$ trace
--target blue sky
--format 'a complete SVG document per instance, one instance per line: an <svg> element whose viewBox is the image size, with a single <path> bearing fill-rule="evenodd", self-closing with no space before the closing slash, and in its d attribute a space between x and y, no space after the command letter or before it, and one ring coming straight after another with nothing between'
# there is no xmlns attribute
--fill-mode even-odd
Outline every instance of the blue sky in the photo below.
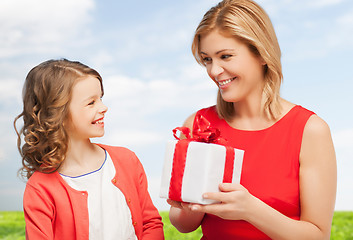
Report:
<svg viewBox="0 0 353 240"><path fill-rule="evenodd" d="M15 116L21 112L21 91L25 76L31 68L45 60L65 57L72 60L78 60L98 70L103 78L105 89L104 102L109 108L106 118L106 136L93 141L127 147L136 152L144 166L149 180L151 196L160 211L168 208L165 200L158 197L165 144L167 140L172 139L172 129L183 124L184 119L200 108L215 104L217 89L201 66L196 63L190 51L191 40L195 29L206 10L219 2L215 0L171 1L154 0L148 1L138 0L124 1L102 0L1 0L0 8L0 119L0 210L22 210L22 194L26 184L16 176L21 160L17 151L15 134L12 123ZM336 149L338 165L338 188L336 210L353 210L353 103L353 73L352 69L353 43L353 0L258 0L272 19L281 46L284 81L281 93L284 98L314 111L330 125Z"/></svg>

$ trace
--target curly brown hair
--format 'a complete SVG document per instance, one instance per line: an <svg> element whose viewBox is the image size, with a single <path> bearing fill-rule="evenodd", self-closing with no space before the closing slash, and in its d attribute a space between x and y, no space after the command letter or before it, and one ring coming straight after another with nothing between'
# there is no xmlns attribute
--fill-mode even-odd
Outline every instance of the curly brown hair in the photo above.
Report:
<svg viewBox="0 0 353 240"><path fill-rule="evenodd" d="M95 77L100 81L102 93L103 94L102 78L97 71L77 61L70 61L66 59L46 61L33 68L28 74L25 81L23 89L23 111L14 119L14 127L18 137L17 146L22 158L22 167L19 171L20 175L29 179L32 174L36 171L47 173L51 173L57 171L64 159L68 148L68 135L64 125L65 120L69 117L69 105L72 93L72 89L78 78L89 76ZM23 127L18 131L16 125L17 120L23 117ZM24 143L22 146L22 139Z"/></svg>

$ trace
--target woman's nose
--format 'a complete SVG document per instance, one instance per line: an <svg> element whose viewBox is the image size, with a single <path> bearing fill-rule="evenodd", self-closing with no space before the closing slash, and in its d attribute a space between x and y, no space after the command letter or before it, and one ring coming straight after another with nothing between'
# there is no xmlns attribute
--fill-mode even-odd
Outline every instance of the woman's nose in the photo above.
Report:
<svg viewBox="0 0 353 240"><path fill-rule="evenodd" d="M216 78L218 76L222 73L223 73L224 70L222 66L216 62L215 61L211 63L213 64L210 64L208 71L208 73L212 78Z"/></svg>

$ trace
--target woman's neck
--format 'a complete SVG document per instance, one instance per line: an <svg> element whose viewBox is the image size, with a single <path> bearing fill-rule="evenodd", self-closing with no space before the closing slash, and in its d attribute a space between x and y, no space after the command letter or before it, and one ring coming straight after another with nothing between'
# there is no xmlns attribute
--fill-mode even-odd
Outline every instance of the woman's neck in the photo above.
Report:
<svg viewBox="0 0 353 240"><path fill-rule="evenodd" d="M267 128L274 124L278 119L271 119L266 113L263 101L255 101L253 102L238 102L233 104L235 112L235 114L231 121L229 121L229 125L236 129L245 130L259 130ZM280 118L284 116L295 104L290 103L283 99L280 99L281 108L283 109L279 117Z"/></svg>

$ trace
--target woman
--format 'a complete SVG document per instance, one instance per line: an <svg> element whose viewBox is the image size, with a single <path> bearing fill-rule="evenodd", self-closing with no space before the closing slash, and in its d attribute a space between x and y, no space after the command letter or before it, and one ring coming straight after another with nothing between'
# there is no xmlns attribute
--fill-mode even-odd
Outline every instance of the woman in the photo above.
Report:
<svg viewBox="0 0 353 240"><path fill-rule="evenodd" d="M192 115L185 122L185 126L192 128L195 116L201 114L211 122L212 127L218 128L231 146L245 151L241 180L240 184L220 184L220 193L207 193L202 197L220 202L215 204L205 205L182 203L169 200L171 222L180 232L190 232L202 225L203 239L329 239L336 195L336 162L334 149L328 125L314 113L300 106L296 105L281 98L279 92L282 79L282 74L280 58L281 52L272 24L268 16L260 6L251 0L224 0L205 14L195 33L192 50L197 61L206 67L209 76L219 87L217 105L203 109Z"/></svg>

